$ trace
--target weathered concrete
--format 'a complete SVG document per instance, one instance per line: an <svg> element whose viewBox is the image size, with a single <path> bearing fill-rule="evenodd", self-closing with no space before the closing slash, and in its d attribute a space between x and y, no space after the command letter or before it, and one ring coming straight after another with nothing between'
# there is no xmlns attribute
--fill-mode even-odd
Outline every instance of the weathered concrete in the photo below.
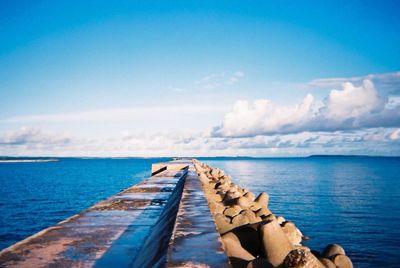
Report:
<svg viewBox="0 0 400 268"><path fill-rule="evenodd" d="M196 267L230 267L229 261L223 250L221 242L195 170L192 161L185 160L154 164L152 168L152 176L148 179L121 192L99 203L88 209L7 248L0 252L0 267L166 267L184 267L196 265Z"/></svg>
<svg viewBox="0 0 400 268"><path fill-rule="evenodd" d="M220 236L217 230L202 189L201 184L192 163L188 163L189 169L185 184L173 234L168 251L167 262L167 267L230 267L229 261L223 250Z"/></svg>
<svg viewBox="0 0 400 268"><path fill-rule="evenodd" d="M173 165L174 168L162 171L142 182L106 200L99 203L88 209L34 235L1 251L0 256L0 267L108 267L112 266L119 267L130 267L135 266L134 262L142 261L144 263L149 259L162 262L163 258L163 250L165 259L166 248L154 248L154 241L158 245L163 243L167 245L170 237L187 171L183 165ZM155 230L161 231L161 236L151 237ZM164 226L167 218L170 222L171 229L168 234L168 226Z"/></svg>

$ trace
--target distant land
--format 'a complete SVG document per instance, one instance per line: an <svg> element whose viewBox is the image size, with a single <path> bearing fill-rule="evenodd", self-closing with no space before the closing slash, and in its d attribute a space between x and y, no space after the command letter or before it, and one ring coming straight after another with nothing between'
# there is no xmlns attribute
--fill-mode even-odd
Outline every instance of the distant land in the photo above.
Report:
<svg viewBox="0 0 400 268"><path fill-rule="evenodd" d="M193 159L193 158L201 160L212 160L216 159L221 160L248 160L255 159L253 160L262 159L276 159L299 158L347 158L355 157L364 158L372 158L376 157L381 158L396 158L400 157L400 156L390 156L368 155L343 155L339 154L335 155L331 155L315 154L317 155L295 156L279 156L263 157L241 156L215 156L183 157L120 157L66 157L54 157L50 156L42 157L20 157L4 156L0 156L0 163L37 162L57 162L63 159L85 159L89 160L94 159L150 159L155 158L178 159Z"/></svg>
<svg viewBox="0 0 400 268"><path fill-rule="evenodd" d="M0 163L12 163L31 162L57 162L60 160L53 158L37 158L31 157L27 158L23 157L24 158L10 157L0 157Z"/></svg>

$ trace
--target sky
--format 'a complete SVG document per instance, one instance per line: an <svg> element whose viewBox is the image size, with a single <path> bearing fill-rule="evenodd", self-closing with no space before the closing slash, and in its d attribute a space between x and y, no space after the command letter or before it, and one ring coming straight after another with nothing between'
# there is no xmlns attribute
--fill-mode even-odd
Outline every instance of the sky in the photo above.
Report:
<svg viewBox="0 0 400 268"><path fill-rule="evenodd" d="M262 157L303 156L315 154L350 154L400 156L400 17L398 13L400 4L396 1L259 1L117 1L0 1L0 156L88 156L115 157L138 156L253 156Z"/></svg>

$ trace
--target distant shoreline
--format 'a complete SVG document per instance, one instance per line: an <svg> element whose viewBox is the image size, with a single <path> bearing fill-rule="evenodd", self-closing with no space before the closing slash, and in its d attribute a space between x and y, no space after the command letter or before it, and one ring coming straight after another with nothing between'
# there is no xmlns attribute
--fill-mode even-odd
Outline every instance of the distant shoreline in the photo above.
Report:
<svg viewBox="0 0 400 268"><path fill-rule="evenodd" d="M57 162L60 160L56 159L11 159L7 160L0 160L0 163L13 163L30 162Z"/></svg>

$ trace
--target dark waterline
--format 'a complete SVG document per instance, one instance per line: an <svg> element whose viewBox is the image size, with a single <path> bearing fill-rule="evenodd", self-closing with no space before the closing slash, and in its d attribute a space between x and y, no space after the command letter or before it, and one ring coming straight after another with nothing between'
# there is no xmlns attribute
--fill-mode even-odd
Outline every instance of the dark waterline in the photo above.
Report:
<svg viewBox="0 0 400 268"><path fill-rule="evenodd" d="M310 157L305 158L257 159L228 160L208 159L203 161L209 164L222 169L232 176L234 182L241 186L258 193L264 191L270 195L270 207L273 212L295 222L303 233L312 239L304 243L314 249L320 250L329 243L340 243L354 262L355 267L397 267L400 259L400 158L370 157Z"/></svg>
<svg viewBox="0 0 400 268"><path fill-rule="evenodd" d="M5 163L0 163L0 250L12 244L79 212L100 201L150 176L152 163L169 160L169 158L131 159L85 159L61 158L59 162Z"/></svg>

